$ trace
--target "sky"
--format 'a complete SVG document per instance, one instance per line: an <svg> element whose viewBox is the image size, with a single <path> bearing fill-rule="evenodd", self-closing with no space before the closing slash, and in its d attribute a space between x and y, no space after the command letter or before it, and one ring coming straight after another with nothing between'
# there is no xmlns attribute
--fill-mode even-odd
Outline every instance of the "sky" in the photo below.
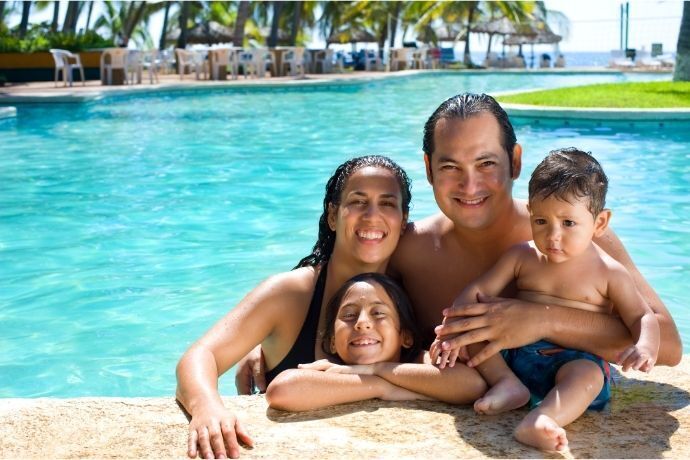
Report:
<svg viewBox="0 0 690 460"><path fill-rule="evenodd" d="M569 33L565 34L556 28L555 32L565 36L559 47L562 52L577 51L594 51L607 52L613 49L620 49L620 6L625 3L629 4L629 19L628 47L633 48L651 50L651 43L662 43L664 52L675 52L683 6L683 0L634 0L627 2L611 0L544 0L548 9L559 11L565 14L569 20ZM157 43L162 25L162 13L151 19L150 31L155 43ZM473 50L480 51L486 49L486 39L481 36L471 42ZM49 7L44 13L32 15L32 21L51 20L53 10ZM16 14L9 19L11 25L18 23L20 18ZM61 16L66 9L66 1L61 0ZM322 47L323 41L316 41L311 46ZM84 27L85 15L78 27ZM94 10L94 18L101 12Z"/></svg>

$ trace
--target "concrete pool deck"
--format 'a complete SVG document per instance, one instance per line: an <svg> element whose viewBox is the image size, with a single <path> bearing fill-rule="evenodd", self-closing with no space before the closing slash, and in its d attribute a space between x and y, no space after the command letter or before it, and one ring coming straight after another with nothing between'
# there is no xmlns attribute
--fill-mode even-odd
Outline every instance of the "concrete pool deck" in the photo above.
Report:
<svg viewBox="0 0 690 460"><path fill-rule="evenodd" d="M242 449L240 458L348 458L354 455L365 458L690 458L690 355L686 355L676 368L657 367L650 375L634 372L618 377L610 407L601 412L587 413L567 428L571 450L565 454L546 454L519 444L512 437L512 429L527 411L523 409L497 416L476 416L470 408L431 402L387 402L373 400L302 413L289 413L268 409L263 396L238 396L224 398L225 404L239 414L255 443L254 450ZM183 412L171 396L159 398L0 399L0 458L185 458L188 423Z"/></svg>
<svg viewBox="0 0 690 460"><path fill-rule="evenodd" d="M580 69L571 69L567 69L495 70L465 70L459 71L437 70L408 70L396 72L350 72L326 74L308 74L302 78L287 77L257 78L241 78L221 81L196 80L190 75L181 80L177 74L160 75L160 83L148 84L145 78L143 84L132 85L104 86L97 80L88 80L84 86L77 82L71 87L57 86L52 82L38 82L15 84L0 88L0 105L5 106L32 103L76 103L97 100L107 95L143 94L161 91L181 91L206 88L286 87L295 86L318 86L322 85L356 83L432 73L452 73L468 75L484 74L488 72L519 75L530 74L570 74L574 73L595 74L619 74L621 70L596 68ZM511 117L549 121L570 121L647 122L657 123L690 121L690 109L624 109L600 108L545 107L504 103L502 105ZM0 119L16 117L16 111L11 107L0 107Z"/></svg>

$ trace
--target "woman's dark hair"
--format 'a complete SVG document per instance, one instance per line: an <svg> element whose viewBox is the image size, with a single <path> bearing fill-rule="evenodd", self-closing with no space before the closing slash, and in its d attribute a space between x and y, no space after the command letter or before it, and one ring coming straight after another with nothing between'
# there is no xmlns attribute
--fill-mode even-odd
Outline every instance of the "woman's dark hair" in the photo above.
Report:
<svg viewBox="0 0 690 460"><path fill-rule="evenodd" d="M342 193L350 176L357 171L365 167L378 167L387 169L394 174L400 187L403 215L408 215L411 198L410 181L405 171L396 163L387 157L378 155L369 155L350 159L338 167L327 182L323 204L323 212L319 220L319 230L318 239L313 248L311 254L301 259L294 268L309 266L316 266L328 261L333 251L335 242L335 231L331 229L328 223L329 205L339 206Z"/></svg>
<svg viewBox="0 0 690 460"><path fill-rule="evenodd" d="M335 323L340 305L344 296L353 285L358 282L376 283L382 286L392 301L399 315L401 331L408 331L413 341L410 347L401 349L401 362L412 362L416 360L422 350L422 336L410 301L405 292L399 284L387 275L380 273L371 272L356 275L345 282L333 296L326 307L326 329L322 343L322 348L325 353L334 358L340 358L330 352L330 345L334 332Z"/></svg>
<svg viewBox="0 0 690 460"><path fill-rule="evenodd" d="M517 141L514 129L507 114L494 98L489 95L485 94L462 93L446 100L438 107L425 123L423 138L423 150L430 160L435 149L434 140L435 127L440 119L457 119L464 120L485 113L493 115L499 124L501 132L501 144L508 155L510 162L512 176L512 167L513 151Z"/></svg>
<svg viewBox="0 0 690 460"><path fill-rule="evenodd" d="M587 197L589 201L588 208L595 219L604 208L608 185L608 179L600 164L589 152L585 152L574 147L552 150L534 170L528 184L529 202L537 198L545 199L552 195L557 199L566 201L573 196L579 198Z"/></svg>

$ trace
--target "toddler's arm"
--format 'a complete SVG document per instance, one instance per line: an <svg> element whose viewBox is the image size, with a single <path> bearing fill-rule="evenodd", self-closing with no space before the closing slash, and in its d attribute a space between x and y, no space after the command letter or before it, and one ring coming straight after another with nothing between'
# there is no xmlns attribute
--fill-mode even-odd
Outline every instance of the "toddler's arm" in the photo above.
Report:
<svg viewBox="0 0 690 460"><path fill-rule="evenodd" d="M655 315L636 288L630 275L624 266L614 267L608 286L609 296L614 306L635 339L635 344L624 350L618 357L617 363L621 365L624 371L632 369L648 372L652 369L657 359L660 343L660 327Z"/></svg>

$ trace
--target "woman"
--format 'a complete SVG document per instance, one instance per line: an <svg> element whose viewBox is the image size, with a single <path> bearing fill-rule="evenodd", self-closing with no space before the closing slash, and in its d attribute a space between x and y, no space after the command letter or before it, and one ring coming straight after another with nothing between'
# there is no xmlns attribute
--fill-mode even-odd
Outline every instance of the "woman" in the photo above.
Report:
<svg viewBox="0 0 690 460"><path fill-rule="evenodd" d="M326 357L322 350L321 341L326 324L323 312L329 299L346 280L359 273L372 272L384 273L391 255L406 224L411 197L409 180L406 174L397 164L382 156L366 156L349 160L337 168L327 184L319 227L319 237L310 255L301 260L293 271L272 276L254 289L231 311L215 325L184 354L177 367L177 398L191 416L188 443L188 455L193 459L199 454L205 458L239 458L238 440L251 447L252 441L235 416L224 407L217 388L218 377L229 369L257 345L261 344L266 364L268 380L285 370ZM475 372L465 368L467 373L479 378Z"/></svg>

